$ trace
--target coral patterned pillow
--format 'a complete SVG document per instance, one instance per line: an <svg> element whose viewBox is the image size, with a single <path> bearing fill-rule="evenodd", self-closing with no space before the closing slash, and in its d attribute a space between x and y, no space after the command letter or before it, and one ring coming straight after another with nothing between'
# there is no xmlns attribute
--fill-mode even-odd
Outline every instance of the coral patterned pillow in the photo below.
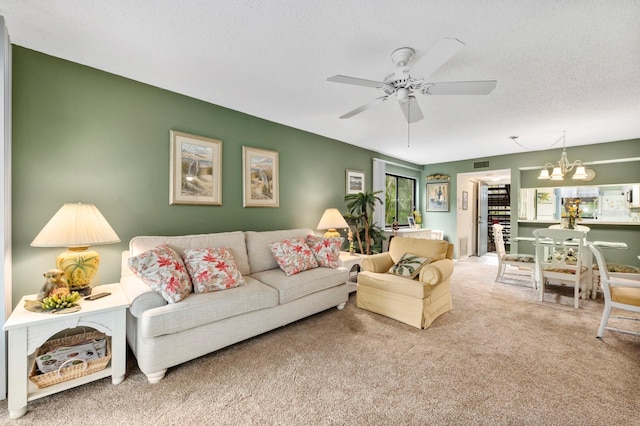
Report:
<svg viewBox="0 0 640 426"><path fill-rule="evenodd" d="M239 271L229 248L208 248L204 249L188 249L184 250L184 262L192 280L195 293L203 293L223 290L240 286L247 284Z"/></svg>
<svg viewBox="0 0 640 426"><path fill-rule="evenodd" d="M318 265L322 267L337 268L339 264L340 248L342 244L342 238L326 238L313 235L309 235L307 238L307 243L313 253Z"/></svg>
<svg viewBox="0 0 640 426"><path fill-rule="evenodd" d="M136 256L129 258L128 265L133 272L155 291L159 293L168 303L176 303L181 301L191 293L191 280L186 270L184 263L178 254L167 245L160 245L155 248L144 252Z"/></svg>
<svg viewBox="0 0 640 426"><path fill-rule="evenodd" d="M308 269L318 268L318 264L311 250L303 238L295 237L297 238L288 239L278 242L270 243L269 247L277 263L287 276L291 276Z"/></svg>

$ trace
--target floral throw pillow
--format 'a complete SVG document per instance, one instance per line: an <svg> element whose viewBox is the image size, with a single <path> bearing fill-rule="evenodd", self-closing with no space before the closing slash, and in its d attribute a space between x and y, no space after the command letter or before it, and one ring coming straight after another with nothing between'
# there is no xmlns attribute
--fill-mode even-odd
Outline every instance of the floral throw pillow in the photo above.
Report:
<svg viewBox="0 0 640 426"><path fill-rule="evenodd" d="M307 238L307 243L313 254L319 266L322 267L337 268L339 264L340 248L342 244L342 238L326 238L313 235L309 235Z"/></svg>
<svg viewBox="0 0 640 426"><path fill-rule="evenodd" d="M424 266L432 262L432 259L427 257L420 257L420 256L408 253L405 253L396 264L393 265L388 272L394 274L407 278L411 278L412 279L416 277Z"/></svg>
<svg viewBox="0 0 640 426"><path fill-rule="evenodd" d="M311 250L303 238L296 237L278 242L270 243L269 247L277 263L287 276L291 276L303 271L310 269L317 268L318 264Z"/></svg>
<svg viewBox="0 0 640 426"><path fill-rule="evenodd" d="M195 293L203 293L223 290L240 286L247 284L241 274L238 270L231 252L229 248L207 248L205 249L188 249L184 250L184 261L187 269L191 277Z"/></svg>
<svg viewBox="0 0 640 426"><path fill-rule="evenodd" d="M176 303L181 301L191 293L191 280L183 262L180 256L172 249L167 245L160 245L155 248L144 252L136 256L129 258L128 265L133 272L155 291L159 293L168 303Z"/></svg>

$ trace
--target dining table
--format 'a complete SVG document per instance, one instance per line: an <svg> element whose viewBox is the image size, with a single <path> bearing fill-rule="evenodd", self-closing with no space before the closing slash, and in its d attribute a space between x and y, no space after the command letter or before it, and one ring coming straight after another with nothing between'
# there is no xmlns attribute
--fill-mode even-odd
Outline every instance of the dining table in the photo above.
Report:
<svg viewBox="0 0 640 426"><path fill-rule="evenodd" d="M628 245L624 242L606 241L591 241L587 240L586 243L586 266L588 269L588 287L590 290L590 295L592 299L595 299L597 295L598 282L593 279L593 252L587 247L592 245L602 249L616 249L621 250L628 249ZM534 237L513 237L512 240L513 241L535 244L536 240ZM538 259L536 259L535 265L536 273L534 273L534 277L536 288L539 286L538 278L539 265ZM577 247L579 246L579 242L575 241L573 244ZM567 242L567 246L571 246L573 242ZM551 241L549 238L547 244L551 245ZM545 244L544 238L540 243Z"/></svg>

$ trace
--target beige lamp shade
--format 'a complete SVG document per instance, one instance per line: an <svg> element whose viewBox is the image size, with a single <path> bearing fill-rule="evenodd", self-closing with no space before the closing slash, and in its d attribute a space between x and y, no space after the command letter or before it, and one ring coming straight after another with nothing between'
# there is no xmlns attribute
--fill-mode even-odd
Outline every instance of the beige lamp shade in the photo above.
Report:
<svg viewBox="0 0 640 426"><path fill-rule="evenodd" d="M71 290L86 294L90 293L90 285L98 270L100 258L97 252L90 250L88 246L116 243L121 240L97 208L91 204L71 203L63 205L32 241L31 246L38 247L68 247L68 250L60 254L56 260L56 267L64 271Z"/></svg>
<svg viewBox="0 0 640 426"><path fill-rule="evenodd" d="M337 208L330 208L326 209L317 227L318 230L327 230L324 235L326 238L335 237L341 237L337 229L344 229L349 227L349 226L344 218Z"/></svg>
<svg viewBox="0 0 640 426"><path fill-rule="evenodd" d="M544 168L545 169L542 169L538 177L538 179L550 179L550 177L548 169Z"/></svg>

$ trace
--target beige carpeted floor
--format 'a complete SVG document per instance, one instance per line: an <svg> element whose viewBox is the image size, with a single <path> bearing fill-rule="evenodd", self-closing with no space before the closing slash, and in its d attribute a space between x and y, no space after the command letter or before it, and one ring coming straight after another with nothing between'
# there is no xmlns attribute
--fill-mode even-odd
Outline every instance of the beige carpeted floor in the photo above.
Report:
<svg viewBox="0 0 640 426"><path fill-rule="evenodd" d="M602 308L602 294L598 301L582 301L581 310L572 308L571 289L548 293L542 304L533 289L523 286L493 283L496 266L471 262L457 262L452 285L454 310L437 319L429 330L420 330L355 307L355 292L344 311L333 309L169 370L166 378L156 385L149 385L130 355L126 380L116 387L105 379L29 403L29 412L19 420L8 420L5 401L0 403L0 422L17 425L203 425L264 425L415 425L426 424L571 425L640 424L640 338L607 331L603 341L594 338Z"/></svg>

